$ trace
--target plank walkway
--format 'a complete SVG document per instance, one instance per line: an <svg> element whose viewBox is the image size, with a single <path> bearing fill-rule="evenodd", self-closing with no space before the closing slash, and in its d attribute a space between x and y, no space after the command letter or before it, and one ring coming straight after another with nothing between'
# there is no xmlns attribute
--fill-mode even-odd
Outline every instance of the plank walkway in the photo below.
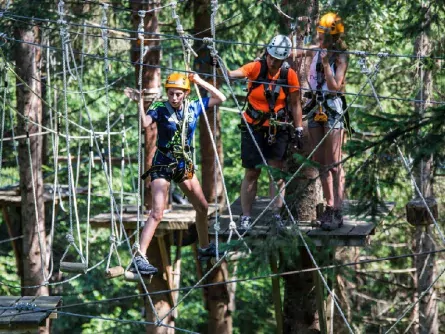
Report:
<svg viewBox="0 0 445 334"><path fill-rule="evenodd" d="M313 227L310 222L305 222L298 225L301 232L306 236L311 239L316 246L324 246L328 245L335 246L365 246L369 241L369 236L373 234L375 229L376 225L370 221L370 217L357 218L351 214L351 210L355 203L354 201L344 201L344 225L339 229L332 231L324 231L319 228ZM263 237L272 232L274 227L271 223L274 221L271 210L267 210L263 216L258 221L252 229L248 232L247 236ZM219 217L220 225L221 229L219 234L223 240L228 237L230 231L228 227L230 222L229 212L226 208ZM269 203L271 199L264 197L257 197L254 203L252 214L252 222L256 219ZM239 226L239 216L242 214L240 197L231 206L232 214L234 222ZM388 202L385 207L380 208L381 220L393 209L394 203ZM212 220L209 230L210 235L215 235L214 227ZM287 230L290 230L292 223L288 222ZM232 236L236 239L238 237Z"/></svg>
<svg viewBox="0 0 445 334"><path fill-rule="evenodd" d="M60 305L63 297L57 296L26 296L22 297L18 296L0 296L0 333L37 333L39 326L45 325L45 321L48 317L51 319L57 319L57 313L54 312L54 308Z"/></svg>
<svg viewBox="0 0 445 334"><path fill-rule="evenodd" d="M192 206L188 204L173 204L172 209L165 211L163 218L157 228L157 231L178 230L187 230L191 224L195 223L196 217L196 213ZM137 228L137 212L135 206L126 206L122 215L122 221L126 229L133 230ZM111 213L102 213L91 218L90 223L93 228L110 228ZM213 204L209 204L209 208L208 217L211 218L219 208ZM142 227L148 218L148 212L143 212L145 213L140 215L139 220ZM116 222L118 220L117 214L115 215Z"/></svg>

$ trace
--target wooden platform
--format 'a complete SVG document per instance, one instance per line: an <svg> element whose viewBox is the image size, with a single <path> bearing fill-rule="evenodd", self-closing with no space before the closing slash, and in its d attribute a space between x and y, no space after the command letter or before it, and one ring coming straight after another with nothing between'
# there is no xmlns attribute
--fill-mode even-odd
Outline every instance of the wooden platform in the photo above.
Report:
<svg viewBox="0 0 445 334"><path fill-rule="evenodd" d="M371 217L364 217L359 219L350 214L352 208L356 203L352 201L344 201L344 225L339 229L332 231L324 231L319 228L312 227L310 222L299 223L298 227L303 234L312 240L316 246L323 246L327 245L334 246L363 246L367 244L370 235L374 234L375 226L370 220ZM271 223L274 221L271 210L268 210L263 216L248 233L247 236L253 236L258 237L265 236L273 231L273 227ZM228 237L229 233L230 216L226 208L219 217L220 225L221 229L219 234L223 239ZM252 212L252 222L262 212L270 202L269 198L262 197L255 200ZM238 198L231 206L234 221L239 225L239 217L242 212L240 198ZM381 207L382 216L386 215L394 208L394 203L387 202L385 207ZM213 227L214 221L210 225L209 234L216 234ZM292 223L288 221L287 228L290 231Z"/></svg>
<svg viewBox="0 0 445 334"><path fill-rule="evenodd" d="M54 308L60 305L63 297L55 296L27 296L23 297L5 296L0 296L0 333L37 333L39 326L45 325L45 321L48 317L51 319L57 319L57 314L54 310Z"/></svg>
<svg viewBox="0 0 445 334"><path fill-rule="evenodd" d="M187 230L190 225L196 221L196 213L191 205L177 204L173 204L172 209L165 212L162 220L158 226L156 231L175 230ZM122 217L122 221L126 229L133 230L137 228L137 212L135 206L126 206ZM110 228L111 214L109 213L104 213L95 216L90 219L91 228ZM217 206L210 204L209 209L208 217L211 218L219 208ZM145 213L140 215L139 219L141 226L145 223L148 218L148 212L143 212ZM119 218L115 215L116 222Z"/></svg>

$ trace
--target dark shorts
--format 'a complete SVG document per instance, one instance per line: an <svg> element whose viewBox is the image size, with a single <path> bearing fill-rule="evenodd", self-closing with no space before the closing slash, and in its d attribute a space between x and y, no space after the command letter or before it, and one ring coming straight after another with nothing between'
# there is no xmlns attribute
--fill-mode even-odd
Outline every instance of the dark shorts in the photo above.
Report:
<svg viewBox="0 0 445 334"><path fill-rule="evenodd" d="M152 181L159 179L164 179L169 182L173 181L176 183L180 183L190 178L186 177L186 161L183 159L178 160L174 160L170 159L163 154L161 152L157 151L152 161L152 166L149 174Z"/></svg>
<svg viewBox="0 0 445 334"><path fill-rule="evenodd" d="M268 162L270 160L281 161L286 158L287 148L289 141L289 134L287 130L278 130L276 136L276 142L269 146L268 139L269 136L268 131L269 127L264 126L259 130L253 130L253 127L250 127L253 133L255 139L263 155ZM258 165L264 164L260 154L247 128L241 125L241 155L243 168L254 168Z"/></svg>

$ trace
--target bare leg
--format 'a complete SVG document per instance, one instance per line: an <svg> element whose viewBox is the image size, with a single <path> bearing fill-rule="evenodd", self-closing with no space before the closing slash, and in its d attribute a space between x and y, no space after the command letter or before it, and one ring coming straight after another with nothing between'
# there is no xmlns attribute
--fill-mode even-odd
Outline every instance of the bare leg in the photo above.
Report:
<svg viewBox="0 0 445 334"><path fill-rule="evenodd" d="M320 176L323 192L325 198L328 206L334 206L333 194L332 183L332 175L330 171L326 171L322 170ZM322 127L318 127L316 128L309 128L309 138L312 150L316 147L323 138L326 130ZM326 160L326 156L325 151L328 149L326 145L327 138L318 148L315 152L313 156L313 160L317 162L323 166L327 166Z"/></svg>
<svg viewBox="0 0 445 334"><path fill-rule="evenodd" d="M152 200L152 208L149 216L141 234L140 245L140 251L144 256L154 235L156 229L163 216L164 209L168 191L169 182L167 180L160 178L162 179L156 179L151 182Z"/></svg>
<svg viewBox="0 0 445 334"><path fill-rule="evenodd" d="M341 209L343 200L344 184L341 165L338 165L329 169L330 175L328 179L329 190L331 198L332 206L336 209ZM325 141L325 165L331 165L337 163L341 161L342 149L341 151L343 133L344 129L334 129L328 136Z"/></svg>
<svg viewBox="0 0 445 334"><path fill-rule="evenodd" d="M257 187L258 179L260 175L261 171L260 169L250 168L245 168L245 174L244 178L242 182L241 191L241 204L244 216L250 216L252 211L252 205L256 195L257 191Z"/></svg>
<svg viewBox="0 0 445 334"><path fill-rule="evenodd" d="M285 195L284 187L284 183L283 179L278 179L280 180L275 180L277 184L278 188L278 190L282 196L278 196L276 200L274 201L273 206L273 210L278 211L283 205L283 199ZM272 179L269 177L269 190L270 198L273 199L277 194L276 188L274 183ZM272 167L282 170L283 170L284 162L280 161L271 160L267 162L269 166Z"/></svg>
<svg viewBox="0 0 445 334"><path fill-rule="evenodd" d="M196 212L196 223L200 247L203 248L207 247L209 245L208 228L208 204L206 200L199 182L195 174L191 180L187 180L179 184L179 186L184 193L192 204Z"/></svg>

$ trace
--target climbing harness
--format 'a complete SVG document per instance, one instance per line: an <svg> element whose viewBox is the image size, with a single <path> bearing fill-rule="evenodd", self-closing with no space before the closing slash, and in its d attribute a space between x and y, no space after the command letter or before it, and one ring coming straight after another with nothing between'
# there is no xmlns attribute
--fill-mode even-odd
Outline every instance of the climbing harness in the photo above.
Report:
<svg viewBox="0 0 445 334"><path fill-rule="evenodd" d="M286 107L275 112L275 105L281 89L282 88L287 98L289 92L288 81L288 73L290 66L285 60L280 69L280 73L279 78L275 81L268 79L267 72L267 65L265 57L264 57L259 60L261 65L260 72L257 78L253 80L246 97L247 102L251 92L262 84L263 85L265 97L268 103L269 108L269 112L257 111L249 102L247 106L246 113L253 121L253 126L255 130L261 129L264 123L269 120L268 135L268 144L271 145L276 142L276 137L279 126L283 125L282 123L288 124L289 118L287 103L287 99L286 99Z"/></svg>
<svg viewBox="0 0 445 334"><path fill-rule="evenodd" d="M188 133L190 117L189 110L190 101L186 98L182 107L183 113L182 118L178 111L174 109L168 101L164 102L163 105L167 108L169 115L169 120L173 121L177 126L177 130L173 138L166 146L167 147L158 146L157 150L166 157L175 161L167 165L155 165L153 166L141 176L143 180L148 177L151 173L158 173L163 174L168 173L172 173L172 180L179 183L193 178L194 172L194 166L192 156L194 149L187 144L187 133Z"/></svg>

